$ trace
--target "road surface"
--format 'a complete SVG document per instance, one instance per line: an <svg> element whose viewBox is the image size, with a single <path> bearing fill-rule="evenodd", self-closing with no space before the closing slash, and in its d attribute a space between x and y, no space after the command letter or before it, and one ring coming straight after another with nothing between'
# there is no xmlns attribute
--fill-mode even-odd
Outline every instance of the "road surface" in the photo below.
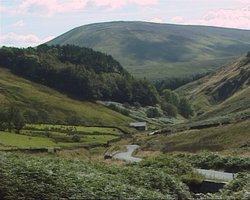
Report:
<svg viewBox="0 0 250 200"><path fill-rule="evenodd" d="M219 180L230 181L234 179L234 175L233 173L229 173L217 171L212 170L198 169L194 169L196 170L201 174L205 176L208 179L213 179L211 180L217 179ZM113 157L113 159L124 160L124 161L133 162L139 162L143 159L134 157L133 158L132 153L140 146L136 145L127 145L127 152L123 152L115 154Z"/></svg>
<svg viewBox="0 0 250 200"><path fill-rule="evenodd" d="M130 162L139 162L143 159L134 157L133 158L132 153L138 148L140 147L137 145L128 145L126 146L127 148L127 152L123 152L115 154L113 157L113 159L124 160Z"/></svg>
<svg viewBox="0 0 250 200"><path fill-rule="evenodd" d="M200 169L196 169L199 173L203 175L208 179L213 179L211 180L217 179L221 180L230 181L234 179L234 175L233 173L229 173L217 171L211 170Z"/></svg>

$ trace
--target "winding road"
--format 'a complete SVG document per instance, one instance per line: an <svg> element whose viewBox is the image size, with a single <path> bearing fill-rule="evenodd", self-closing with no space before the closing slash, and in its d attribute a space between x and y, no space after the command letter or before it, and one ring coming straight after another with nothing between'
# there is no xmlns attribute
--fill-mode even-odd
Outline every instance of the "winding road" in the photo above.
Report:
<svg viewBox="0 0 250 200"><path fill-rule="evenodd" d="M194 169L199 173L203 175L208 179L215 180L213 179L217 179L225 181L230 181L234 179L234 175L233 173L229 173L217 171L212 170L198 169ZM139 162L143 159L134 157L133 158L132 154L136 149L140 147L139 145L127 145L127 152L123 152L115 154L113 157L113 159L122 160L129 162Z"/></svg>
<svg viewBox="0 0 250 200"><path fill-rule="evenodd" d="M138 148L140 147L137 145L128 145L126 146L127 148L127 152L123 152L115 154L113 157L113 159L124 160L128 162L139 162L143 159L134 157L133 158L132 153Z"/></svg>

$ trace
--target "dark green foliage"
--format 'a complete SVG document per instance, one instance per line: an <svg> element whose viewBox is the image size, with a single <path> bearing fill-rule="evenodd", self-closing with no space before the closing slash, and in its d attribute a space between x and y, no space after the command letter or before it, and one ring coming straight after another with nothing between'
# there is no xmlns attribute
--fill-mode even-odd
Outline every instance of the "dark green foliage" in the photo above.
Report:
<svg viewBox="0 0 250 200"><path fill-rule="evenodd" d="M80 142L81 138L77 135L73 135L75 136L72 136L72 141L75 142Z"/></svg>
<svg viewBox="0 0 250 200"><path fill-rule="evenodd" d="M246 171L249 172L250 170L250 159L249 157L233 156L225 156L214 153L212 153L206 152L208 153L194 154L178 154L175 156L182 159L182 160L190 162L194 167L208 169L224 170L228 172L242 172Z"/></svg>
<svg viewBox="0 0 250 200"><path fill-rule="evenodd" d="M176 117L178 113L178 110L176 106L172 104L164 102L161 103L161 108L164 112L165 114L172 117Z"/></svg>
<svg viewBox="0 0 250 200"><path fill-rule="evenodd" d="M132 103L137 101L143 105L153 105L157 103L159 99L157 91L152 84L145 80L136 80L116 61L112 57L102 53L93 51L93 50L72 45L60 46L49 46L43 45L34 49L32 48L22 49L3 47L0 50L0 66L3 67L8 68L14 73L23 77L50 87L66 93L76 98L87 100L110 100L123 103L125 102Z"/></svg>
<svg viewBox="0 0 250 200"><path fill-rule="evenodd" d="M177 107L178 107L180 102L179 95L173 91L172 91L168 89L167 89L163 91L163 95L162 96L164 100L165 101L170 104L175 105Z"/></svg>
<svg viewBox="0 0 250 200"><path fill-rule="evenodd" d="M204 77L211 73L209 72L205 73L197 74L187 77L171 78L169 78L164 80L158 81L157 80L154 84L156 88L159 93L164 93L162 92L166 89L174 90L182 86L187 84L188 83L195 81Z"/></svg>
<svg viewBox="0 0 250 200"><path fill-rule="evenodd" d="M158 109L156 108L148 108L146 112L147 116L147 117L152 118L156 118L161 116L161 115Z"/></svg>
<svg viewBox="0 0 250 200"><path fill-rule="evenodd" d="M75 116L69 116L66 120L66 122L70 125L80 125L81 123L81 118L77 116L73 115Z"/></svg>
<svg viewBox="0 0 250 200"><path fill-rule="evenodd" d="M193 110L191 104L186 100L188 99L182 98L180 100L179 106L179 110L180 114L187 118L193 115Z"/></svg>
<svg viewBox="0 0 250 200"><path fill-rule="evenodd" d="M11 106L4 110L1 110L0 113L0 130L3 130L8 129L9 132L11 132L14 128L16 133L19 133L21 129L25 126L25 121L23 115L20 110L20 109L16 108L18 107Z"/></svg>

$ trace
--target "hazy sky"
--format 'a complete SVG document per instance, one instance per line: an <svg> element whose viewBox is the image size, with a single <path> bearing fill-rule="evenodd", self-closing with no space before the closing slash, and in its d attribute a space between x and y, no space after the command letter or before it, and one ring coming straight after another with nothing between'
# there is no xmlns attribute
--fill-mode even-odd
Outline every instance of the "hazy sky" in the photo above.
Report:
<svg viewBox="0 0 250 200"><path fill-rule="evenodd" d="M35 46L51 39L71 29L85 24L109 21L146 21L163 23L186 24L192 24L218 26L245 29L250 29L250 0L0 0L0 25L1 30L0 41L0 45L24 47L31 46Z"/></svg>

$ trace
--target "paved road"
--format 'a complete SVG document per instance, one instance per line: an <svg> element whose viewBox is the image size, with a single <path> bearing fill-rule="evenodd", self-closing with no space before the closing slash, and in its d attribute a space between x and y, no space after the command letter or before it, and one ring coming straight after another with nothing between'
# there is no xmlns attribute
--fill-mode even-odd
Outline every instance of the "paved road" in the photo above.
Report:
<svg viewBox="0 0 250 200"><path fill-rule="evenodd" d="M208 179L217 179L226 181L230 181L233 180L234 176L234 174L233 173L229 173L217 171L211 170L200 169L196 169L199 173L203 175ZM136 145L127 145L127 152L123 152L115 154L113 157L113 159L124 160L130 162L139 162L143 159L134 157L133 158L132 153L140 146Z"/></svg>
<svg viewBox="0 0 250 200"><path fill-rule="evenodd" d="M113 156L113 159L124 160L130 162L139 162L143 159L134 157L133 158L132 153L138 148L140 147L137 145L128 145L126 146L127 148L127 152L118 153Z"/></svg>
<svg viewBox="0 0 250 200"><path fill-rule="evenodd" d="M234 175L233 173L229 173L217 171L211 170L200 169L196 169L199 173L203 175L208 179L218 179L228 181L230 181L234 179Z"/></svg>

